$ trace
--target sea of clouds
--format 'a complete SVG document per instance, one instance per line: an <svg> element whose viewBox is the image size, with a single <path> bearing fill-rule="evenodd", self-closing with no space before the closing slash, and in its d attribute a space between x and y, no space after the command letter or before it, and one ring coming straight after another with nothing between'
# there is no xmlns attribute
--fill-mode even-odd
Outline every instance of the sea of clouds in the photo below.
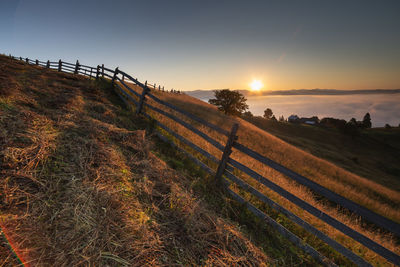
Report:
<svg viewBox="0 0 400 267"><path fill-rule="evenodd" d="M274 114L277 118L282 115L286 118L292 114L296 114L300 117L305 117L318 116L320 119L324 117L331 117L349 120L354 117L358 120L362 120L363 116L368 112L370 113L373 127L382 127L387 123L393 126L398 126L400 123L400 94L370 94L368 95L304 95L274 96L247 96L247 103L251 112L255 115L263 115L263 111L267 108L271 108Z"/></svg>

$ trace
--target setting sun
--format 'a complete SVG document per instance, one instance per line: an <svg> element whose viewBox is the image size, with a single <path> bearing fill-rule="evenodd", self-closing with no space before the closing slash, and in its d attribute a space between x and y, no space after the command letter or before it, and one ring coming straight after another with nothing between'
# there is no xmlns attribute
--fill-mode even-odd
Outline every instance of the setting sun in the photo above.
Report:
<svg viewBox="0 0 400 267"><path fill-rule="evenodd" d="M262 82L259 80L253 80L251 84L250 85L252 91L259 91L263 86Z"/></svg>

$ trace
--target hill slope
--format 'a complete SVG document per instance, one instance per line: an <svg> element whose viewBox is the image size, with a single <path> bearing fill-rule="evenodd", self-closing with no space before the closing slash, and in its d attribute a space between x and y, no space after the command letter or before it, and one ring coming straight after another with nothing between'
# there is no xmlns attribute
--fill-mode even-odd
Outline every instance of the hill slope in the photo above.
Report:
<svg viewBox="0 0 400 267"><path fill-rule="evenodd" d="M347 171L325 160L316 157L307 152L293 146L240 118L226 116L220 112L213 106L187 95L172 94L156 91L151 92L164 100L187 111L228 130L237 121L240 125L238 133L239 137L239 142L285 166L309 178L333 191L393 220L400 222L400 193L370 180ZM396 240L389 235L365 223L352 214L342 210L279 173L234 149L232 157L271 180L293 194L352 228L360 232L386 247L399 254L400 250ZM386 262L374 253L336 230L295 206L264 186L257 183L246 175L238 173L243 179L254 187L333 238L374 264L381 265ZM304 232L281 216L275 214L264 205L260 205L255 199L248 196L246 198L292 231L301 236L309 243L337 262L342 262L343 258L334 253L320 241ZM221 152L201 138L195 135L190 131L166 117L148 110L155 118L197 145L219 158L221 157ZM226 142L224 137L193 121L187 121L222 143ZM160 106L155 101L147 100L154 106ZM178 112L168 111L179 117ZM140 92L142 88L134 88ZM212 162L207 163L213 167Z"/></svg>
<svg viewBox="0 0 400 267"><path fill-rule="evenodd" d="M186 95L166 94L159 93L160 97L169 102L218 125L229 130L235 121L240 124L238 133L239 137L239 142L291 169L344 196L385 216L400 222L400 212L396 209L400 207L400 192L391 189L345 170L329 162L316 157L287 143L273 135L268 133L248 122L240 118L227 116L218 111L216 107L194 98ZM287 183L275 173L268 169L261 169L261 166L255 166L260 168L261 173L265 171L266 175L279 180L281 185ZM233 158L244 156L237 151L233 151ZM223 143L224 141L219 134L213 136ZM293 188L294 193L300 194L301 188ZM204 144L208 151L213 149L210 145ZM249 160L249 164L256 164ZM200 142L199 137L195 140Z"/></svg>
<svg viewBox="0 0 400 267"><path fill-rule="evenodd" d="M263 262L281 265L316 264L268 227L259 227L259 223L244 210L215 193L202 180L202 174L190 168L188 162L181 162L177 154L170 155L171 149L161 149L162 144L144 134L142 129L151 127L148 123L124 110L107 82L95 82L76 76L63 74L1 58L3 71L1 75L0 128L0 158L3 194L1 200L1 223L7 235L19 252L36 263L53 263L50 259L78 264L176 264L204 264L208 265L239 264L259 265ZM240 122L239 141L255 150L337 192L389 218L399 221L400 196L397 192L353 174L290 145L241 119L224 116L216 108L189 96L154 92L161 98L228 130L234 122ZM399 254L399 248L392 237L363 223L352 215L340 210L278 173L235 151L232 156L304 200ZM255 183L246 177L242 177L255 187L296 214L376 265L388 265L384 260L281 198L266 188ZM264 211L330 258L343 265L351 265L347 260L267 207L255 203ZM152 114L170 127L219 158L221 153L176 123L164 117ZM241 233L225 216L227 215L245 225L246 235ZM247 235L263 249L267 256L251 243ZM209 133L223 144L225 139L214 133ZM26 240L27 232L32 232L32 239ZM172 170L169 166L178 167L179 172ZM39 227L32 230L32 221ZM65 239L72 245L65 247Z"/></svg>
<svg viewBox="0 0 400 267"><path fill-rule="evenodd" d="M400 192L400 127L389 129L379 128L365 129L361 131L359 136L352 137L352 136L343 134L336 129L311 126L302 124L297 124L267 120L260 117L245 117L246 120L287 142L320 158L325 159L351 172L369 179L377 183L385 186L390 184L392 189Z"/></svg>
<svg viewBox="0 0 400 267"><path fill-rule="evenodd" d="M272 259L255 246L234 224L213 209L193 191L193 185L199 177L191 177L173 169L157 156L158 151L153 139L146 136L147 123L124 108L107 82L94 82L82 77L31 66L0 56L0 225L4 234L0 242L0 266L15 265L17 261L12 255L9 245L13 248L20 259L27 266L89 266L198 265L267 265ZM293 249L285 243L288 258L296 258L296 254L289 251Z"/></svg>

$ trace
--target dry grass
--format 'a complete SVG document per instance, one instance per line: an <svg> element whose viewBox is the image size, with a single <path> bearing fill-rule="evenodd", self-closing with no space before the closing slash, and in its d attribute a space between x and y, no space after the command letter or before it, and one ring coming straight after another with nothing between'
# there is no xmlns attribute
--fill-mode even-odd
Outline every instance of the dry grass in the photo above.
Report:
<svg viewBox="0 0 400 267"><path fill-rule="evenodd" d="M206 203L193 192L191 179L172 169L151 152L157 148L142 129L146 123L125 110L105 83L92 81L79 77L31 66L0 56L0 225L10 243L26 266L132 266L155 265L232 265L255 266L268 264L272 261L258 248L233 224L208 207ZM3 239L0 245L0 262L5 266L17 263Z"/></svg>
<svg viewBox="0 0 400 267"><path fill-rule="evenodd" d="M316 157L291 145L239 118L228 117L219 112L215 107L189 96L157 92L152 92L162 99L186 110L228 130L236 122L240 123L239 134L239 142L287 167L344 196L374 211L400 223L400 193L389 188L349 172L327 161ZM356 216L347 213L316 197L308 190L279 173L251 158L237 151L233 151L232 157L271 180L295 195L321 210L393 251L400 254L400 248L392 236L365 224ZM265 187L255 182L243 174L242 177L259 190L315 226L319 229L376 265L391 265L373 252L343 235L343 234L303 211ZM222 153L198 136L168 118L150 111L153 116L178 133L209 152L219 159ZM329 257L333 257L337 262L342 262L343 258L336 255L330 249L325 247L320 241L307 235L302 231L286 221L282 222L293 231L307 238L312 245L319 247L323 253ZM223 144L227 139L203 126L192 121L187 121ZM150 100L151 105L165 108ZM169 111L183 119L187 120L174 111ZM140 88L134 89L141 92Z"/></svg>
<svg viewBox="0 0 400 267"><path fill-rule="evenodd" d="M353 173L366 178L379 184L385 186L389 185L392 190L400 191L400 180L398 179L400 175L400 148L399 144L400 136L400 128L394 128L390 130L375 128L362 130L358 136L350 136L342 133L337 129L290 123L267 120L260 117L246 117L245 120L289 143L316 156L316 157L325 159Z"/></svg>

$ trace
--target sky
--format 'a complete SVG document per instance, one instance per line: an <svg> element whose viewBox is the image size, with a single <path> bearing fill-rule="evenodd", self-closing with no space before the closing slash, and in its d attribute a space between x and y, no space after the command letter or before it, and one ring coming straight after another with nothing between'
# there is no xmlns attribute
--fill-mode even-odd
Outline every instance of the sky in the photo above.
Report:
<svg viewBox="0 0 400 267"><path fill-rule="evenodd" d="M247 89L254 79L262 80L265 90L308 89L318 88L335 89L389 89L400 88L400 1L355 1L316 1L306 0L300 1L210 0L143 0L139 1L69 0L0 0L0 53L51 61L61 59L72 63L78 59L82 64L94 66L104 64L110 68L118 67L140 80L180 90L229 88L234 89Z"/></svg>

